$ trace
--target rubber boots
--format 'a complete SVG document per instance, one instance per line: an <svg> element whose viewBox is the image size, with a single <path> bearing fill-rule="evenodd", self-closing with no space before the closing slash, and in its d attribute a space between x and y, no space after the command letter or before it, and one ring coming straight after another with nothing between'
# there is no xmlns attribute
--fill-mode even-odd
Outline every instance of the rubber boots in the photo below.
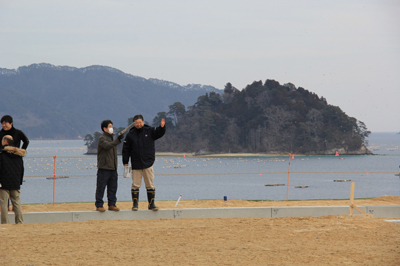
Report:
<svg viewBox="0 0 400 266"><path fill-rule="evenodd" d="M148 201L149 205L148 203L148 208L149 210L158 211L158 207L157 206L156 207L154 203L155 195L155 189L147 189L147 195Z"/></svg>
<svg viewBox="0 0 400 266"><path fill-rule="evenodd" d="M132 211L137 211L138 209L139 192L139 189L134 190L133 188L131 191L132 195L132 199L133 203Z"/></svg>

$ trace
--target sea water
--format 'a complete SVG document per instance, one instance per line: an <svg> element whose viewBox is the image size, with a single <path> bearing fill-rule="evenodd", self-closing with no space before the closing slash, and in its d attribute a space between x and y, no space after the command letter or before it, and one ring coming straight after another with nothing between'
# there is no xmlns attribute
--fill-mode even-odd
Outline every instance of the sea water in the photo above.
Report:
<svg viewBox="0 0 400 266"><path fill-rule="evenodd" d="M350 195L350 180L355 183L355 198L377 197L386 195L399 196L399 177L394 174L399 174L400 156L400 135L393 133L373 133L369 138L369 148L376 156L298 156L290 157L290 165L288 156L232 157L156 156L156 161L154 165L156 193L156 200L177 200L181 194L183 200L221 199L225 196L229 199L260 200L287 200L328 199L348 199ZM42 141L31 141L27 150L29 154L24 158L25 172L24 182L21 188L21 198L22 204L59 202L94 202L96 185L96 155L85 155L86 149L82 140L44 140ZM123 178L122 159L119 155L117 201L131 201L131 178ZM147 200L143 181L140 193L140 200ZM268 184L284 184L280 186L264 186ZM66 178L47 179L53 176L55 171L56 177ZM333 180L345 180L349 182L337 182ZM296 186L308 186L305 188L296 188Z"/></svg>

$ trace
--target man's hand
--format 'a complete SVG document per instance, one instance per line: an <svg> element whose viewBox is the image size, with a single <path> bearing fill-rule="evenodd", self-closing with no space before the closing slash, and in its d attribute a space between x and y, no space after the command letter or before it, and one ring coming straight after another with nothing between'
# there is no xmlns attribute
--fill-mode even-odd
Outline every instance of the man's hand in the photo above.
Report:
<svg viewBox="0 0 400 266"><path fill-rule="evenodd" d="M118 136L118 139L121 141L124 136L123 134L122 134Z"/></svg>
<svg viewBox="0 0 400 266"><path fill-rule="evenodd" d="M160 126L163 127L165 126L165 119L163 119L165 118L161 119L161 123Z"/></svg>

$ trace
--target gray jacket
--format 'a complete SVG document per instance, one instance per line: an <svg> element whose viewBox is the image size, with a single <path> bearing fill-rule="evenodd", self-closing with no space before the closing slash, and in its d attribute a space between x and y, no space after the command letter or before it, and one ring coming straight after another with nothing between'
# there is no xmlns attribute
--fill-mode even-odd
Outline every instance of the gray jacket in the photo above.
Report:
<svg viewBox="0 0 400 266"><path fill-rule="evenodd" d="M117 148L116 146L122 142L117 138L114 140L112 135L108 133L104 132L99 138L98 144L97 155L97 167L98 169L109 170L117 170L118 166L117 152Z"/></svg>

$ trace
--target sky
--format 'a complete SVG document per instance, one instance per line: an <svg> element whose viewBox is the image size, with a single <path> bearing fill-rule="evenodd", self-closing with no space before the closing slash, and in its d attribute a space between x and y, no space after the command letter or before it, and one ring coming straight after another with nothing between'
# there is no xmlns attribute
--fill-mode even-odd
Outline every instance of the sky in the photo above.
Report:
<svg viewBox="0 0 400 266"><path fill-rule="evenodd" d="M211 85L221 90L229 82L239 90L256 81L275 80L281 84L292 83L326 98L329 104L340 107L346 114L365 123L371 132L400 132L400 0L325 0L146 0L0 0L0 68L14 69L36 63L48 63L58 66L85 67L93 65L102 65L112 67L136 76L167 80L181 85L194 84Z"/></svg>

